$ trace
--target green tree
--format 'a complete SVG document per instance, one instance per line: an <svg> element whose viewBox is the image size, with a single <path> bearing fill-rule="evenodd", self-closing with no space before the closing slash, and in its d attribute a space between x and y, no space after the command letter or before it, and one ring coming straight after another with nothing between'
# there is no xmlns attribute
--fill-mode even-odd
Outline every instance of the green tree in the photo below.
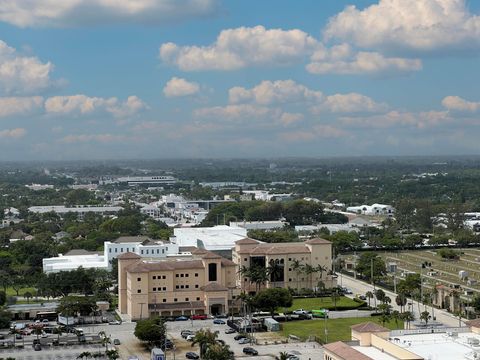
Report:
<svg viewBox="0 0 480 360"><path fill-rule="evenodd" d="M205 360L228 360L233 359L233 357L229 346L228 345L224 345L217 342L208 346L205 354L203 358Z"/></svg>
<svg viewBox="0 0 480 360"><path fill-rule="evenodd" d="M365 295L367 297L368 301L368 305L370 308L371 304L371 300L374 296L373 292L369 291L367 291Z"/></svg>
<svg viewBox="0 0 480 360"><path fill-rule="evenodd" d="M254 307L263 311L268 311L273 316L277 308L284 307L289 308L293 303L293 299L291 294L288 289L280 288L268 288L270 289L265 289L257 293L253 299Z"/></svg>
<svg viewBox="0 0 480 360"><path fill-rule="evenodd" d="M159 317L150 319L142 320L137 321L134 332L134 335L141 341L147 343L150 348L155 346L163 348L165 343L166 333L166 326L164 320Z"/></svg>
<svg viewBox="0 0 480 360"><path fill-rule="evenodd" d="M215 344L216 344L216 340L218 335L216 332L213 332L209 329L200 329L195 335L193 339L192 346L192 347L198 344L200 349L200 357L201 359L205 359L205 354L206 354L209 347Z"/></svg>
<svg viewBox="0 0 480 360"><path fill-rule="evenodd" d="M357 262L356 271L361 274L366 278L375 281L377 280L386 274L386 267L385 263L381 257L375 253L371 252L363 252L360 256ZM373 280L371 278L373 268Z"/></svg>
<svg viewBox="0 0 480 360"><path fill-rule="evenodd" d="M427 325L429 320L431 319L431 316L429 312L428 311L424 311L422 312L421 312L420 316L420 320L422 320L426 323L424 324Z"/></svg>
<svg viewBox="0 0 480 360"><path fill-rule="evenodd" d="M290 356L289 355L287 352L280 352L280 354L274 358L276 359L274 360L288 360Z"/></svg>

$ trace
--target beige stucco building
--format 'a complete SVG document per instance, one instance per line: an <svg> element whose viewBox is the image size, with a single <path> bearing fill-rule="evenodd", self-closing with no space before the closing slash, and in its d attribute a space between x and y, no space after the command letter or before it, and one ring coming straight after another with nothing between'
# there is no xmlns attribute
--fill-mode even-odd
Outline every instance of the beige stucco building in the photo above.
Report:
<svg viewBox="0 0 480 360"><path fill-rule="evenodd" d="M132 320L146 318L153 315L170 316L198 314L213 314L228 313L233 298L236 294L235 289L235 264L231 261L209 251L197 249L189 256L172 257L167 259L147 259L133 253L125 253L118 257L119 311L123 314L127 314Z"/></svg>
<svg viewBox="0 0 480 360"><path fill-rule="evenodd" d="M280 243L264 243L254 239L246 238L236 242L232 254L232 260L237 264L236 279L236 285L244 291L252 293L257 290L258 285L251 282L249 278L242 273L241 269L246 269L256 266L270 268L272 263L281 268L277 275L270 275L266 283L259 287L279 287L297 289L304 289L302 288L314 289L318 287L320 280L328 288L336 285L335 279L332 276L332 246L331 242L320 238L308 240L304 242ZM301 266L295 266L296 263Z"/></svg>

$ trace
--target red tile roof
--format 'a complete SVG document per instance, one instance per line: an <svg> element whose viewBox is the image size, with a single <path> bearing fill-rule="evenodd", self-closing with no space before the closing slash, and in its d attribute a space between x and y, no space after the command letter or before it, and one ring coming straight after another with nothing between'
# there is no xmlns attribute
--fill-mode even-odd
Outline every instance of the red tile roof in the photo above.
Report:
<svg viewBox="0 0 480 360"><path fill-rule="evenodd" d="M340 341L324 345L324 349L337 356L344 360L375 360L370 357L362 353L348 345Z"/></svg>

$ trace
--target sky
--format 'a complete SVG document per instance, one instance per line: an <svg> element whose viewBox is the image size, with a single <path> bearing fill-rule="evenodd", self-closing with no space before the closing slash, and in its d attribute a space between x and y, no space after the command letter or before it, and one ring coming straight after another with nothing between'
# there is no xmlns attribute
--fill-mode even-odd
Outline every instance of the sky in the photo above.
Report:
<svg viewBox="0 0 480 360"><path fill-rule="evenodd" d="M0 0L0 160L62 160L97 159L274 157L293 156L323 157L342 156L460 155L480 154L480 1L472 0L169 0Z"/></svg>

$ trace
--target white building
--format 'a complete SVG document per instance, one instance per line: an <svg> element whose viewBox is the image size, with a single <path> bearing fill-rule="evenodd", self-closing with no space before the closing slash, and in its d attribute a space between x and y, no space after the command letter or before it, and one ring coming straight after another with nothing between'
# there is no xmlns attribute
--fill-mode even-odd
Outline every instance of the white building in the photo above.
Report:
<svg viewBox="0 0 480 360"><path fill-rule="evenodd" d="M223 225L218 226L197 228L174 228L174 236L170 238L171 242L176 244L180 247L195 247L211 251L218 250L230 250L235 246L235 242L247 237L247 229L238 227L234 227Z"/></svg>
<svg viewBox="0 0 480 360"><path fill-rule="evenodd" d="M334 234L340 231L345 231L349 232L351 231L360 232L359 228L354 225L350 223L346 223L348 224L329 224L307 225L301 225L295 226L295 231L298 232L305 232L309 233L313 232L318 231L323 228L325 228L329 230L330 234Z"/></svg>
<svg viewBox="0 0 480 360"><path fill-rule="evenodd" d="M371 205L367 205L355 206L347 207L346 211L351 213L367 215L382 215L393 216L394 212L394 208L391 205L377 204L376 203Z"/></svg>
<svg viewBox="0 0 480 360"><path fill-rule="evenodd" d="M51 189L54 189L54 185L42 184L33 184L29 185L24 185L31 190L36 191Z"/></svg>
<svg viewBox="0 0 480 360"><path fill-rule="evenodd" d="M35 206L28 208L28 211L35 213L42 214L46 213L53 212L61 216L70 213L76 213L80 220L88 213L95 213L103 216L108 215L113 215L124 209L119 206L92 206L84 205L71 207L61 206Z"/></svg>
<svg viewBox="0 0 480 360"><path fill-rule="evenodd" d="M62 271L69 271L78 269L80 267L87 269L91 268L107 270L109 267L104 255L96 254L81 250L74 250L65 255L60 254L58 257L46 258L42 259L43 265L43 272L47 274L52 273L56 273Z"/></svg>
<svg viewBox="0 0 480 360"><path fill-rule="evenodd" d="M282 220L278 220L276 221L252 221L234 222L230 222L230 227L238 227L243 228L247 230L273 230L280 229L284 228L285 225L288 225L288 222Z"/></svg>
<svg viewBox="0 0 480 360"><path fill-rule="evenodd" d="M104 255L109 265L113 259L124 253L131 252L143 257L160 258L166 257L169 255L174 255L178 254L178 245L173 243L168 243L158 240L152 240L144 236L125 236L119 238L112 242L104 242Z"/></svg>
<svg viewBox="0 0 480 360"><path fill-rule="evenodd" d="M282 194L278 193L279 194L273 194L268 191L262 190L244 190L243 193L253 195L255 198L255 200L268 201L282 201L291 199L292 195L287 193Z"/></svg>
<svg viewBox="0 0 480 360"><path fill-rule="evenodd" d="M161 210L161 209L154 205L145 204L140 208L140 212L143 214L155 219L157 219L162 215Z"/></svg>
<svg viewBox="0 0 480 360"><path fill-rule="evenodd" d="M140 185L144 184L153 185L151 184L158 185L171 185L175 184L178 180L172 176L139 176L135 177L121 177L116 180L116 182L121 183L126 183L130 186Z"/></svg>

